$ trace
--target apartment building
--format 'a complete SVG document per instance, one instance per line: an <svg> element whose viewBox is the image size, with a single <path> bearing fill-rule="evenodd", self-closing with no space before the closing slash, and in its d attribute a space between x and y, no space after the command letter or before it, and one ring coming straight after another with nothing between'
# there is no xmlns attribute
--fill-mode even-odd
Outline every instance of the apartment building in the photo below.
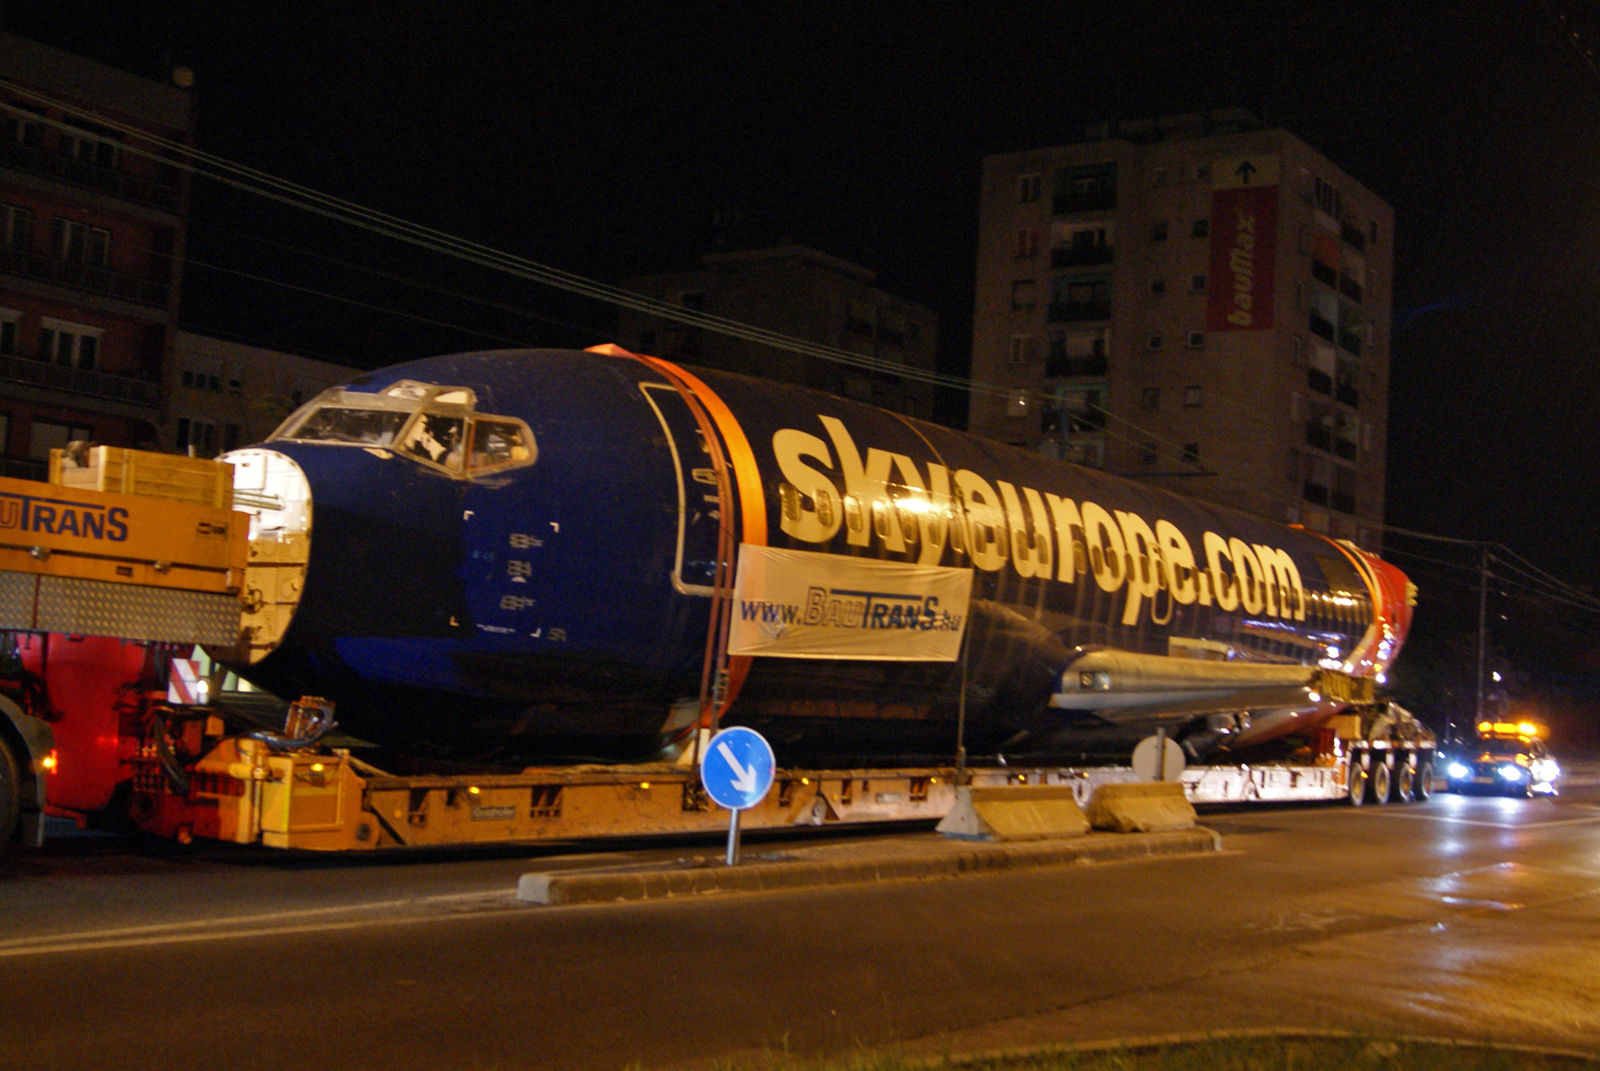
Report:
<svg viewBox="0 0 1600 1071"><path fill-rule="evenodd" d="M698 270L632 279L627 289L666 303L857 355L875 366L859 367L625 309L620 317L619 338L623 347L685 363L721 369L814 388L926 419L932 416L935 387L906 373L935 370L938 322L933 310L891 295L877 286L874 272L803 245L707 255Z"/></svg>
<svg viewBox="0 0 1600 1071"><path fill-rule="evenodd" d="M191 101L186 89L146 79L8 34L0 38L0 211L0 473L41 478L49 450L81 437L111 445L156 445L162 441L161 377L170 357L187 216L187 177L176 165L193 132Z"/></svg>
<svg viewBox="0 0 1600 1071"><path fill-rule="evenodd" d="M174 356L169 365L164 386L168 404L168 428L173 450L206 457L264 440L289 414L322 390L359 375L360 369L179 329L174 337Z"/></svg>
<svg viewBox="0 0 1600 1071"><path fill-rule="evenodd" d="M968 427L982 435L1374 546L1384 508L1393 215L1389 205L1289 131L1262 129L1247 112L1230 111L1101 126L1080 143L987 157L983 165L972 378L992 389L972 394Z"/></svg>

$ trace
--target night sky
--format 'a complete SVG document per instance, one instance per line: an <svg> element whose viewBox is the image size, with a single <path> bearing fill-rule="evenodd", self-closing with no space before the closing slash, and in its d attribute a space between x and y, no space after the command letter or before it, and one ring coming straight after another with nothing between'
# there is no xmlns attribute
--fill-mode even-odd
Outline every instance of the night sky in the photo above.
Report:
<svg viewBox="0 0 1600 1071"><path fill-rule="evenodd" d="M780 15L769 5L328 2L251 5L205 0L112 5L71 0L5 0L5 29L147 75L192 67L202 149L324 191L610 284L644 273L690 267L704 251L793 239L872 267L886 288L938 309L946 370L965 372L970 339L978 174L982 155L1074 141L1089 122L1244 105L1303 138L1393 205L1397 216L1388 521L1403 528L1502 543L1565 580L1591 589L1600 559L1600 421L1600 74L1584 47L1600 30L1600 5L1586 0L1302 4L806 4ZM403 248L227 190L196 188L184 325L367 366L443 351L521 343L587 345L610 337L611 309ZM435 324L332 302L308 290L425 317ZM1428 585L1451 575L1419 561L1399 561ZM734 208L736 225L713 226L718 210Z"/></svg>

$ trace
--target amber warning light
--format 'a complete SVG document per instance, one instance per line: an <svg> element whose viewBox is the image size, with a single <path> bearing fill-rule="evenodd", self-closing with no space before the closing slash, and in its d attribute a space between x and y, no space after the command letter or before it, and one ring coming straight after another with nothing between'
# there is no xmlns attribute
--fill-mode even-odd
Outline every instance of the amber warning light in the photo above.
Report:
<svg viewBox="0 0 1600 1071"><path fill-rule="evenodd" d="M1543 727L1531 722L1524 721L1519 723L1483 721L1479 723L1477 727L1480 735L1501 735L1508 736L1541 737L1545 734Z"/></svg>

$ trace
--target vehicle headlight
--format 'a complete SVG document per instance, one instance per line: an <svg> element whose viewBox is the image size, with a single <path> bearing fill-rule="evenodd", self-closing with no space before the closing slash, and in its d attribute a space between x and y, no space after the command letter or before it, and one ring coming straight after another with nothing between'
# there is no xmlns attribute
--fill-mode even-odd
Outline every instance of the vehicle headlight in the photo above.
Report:
<svg viewBox="0 0 1600 1071"><path fill-rule="evenodd" d="M1448 765L1447 772L1448 776L1453 779L1459 779L1467 777L1471 774L1471 770L1464 764L1457 762L1453 762Z"/></svg>
<svg viewBox="0 0 1600 1071"><path fill-rule="evenodd" d="M1498 768L1498 772L1501 777L1509 781L1518 781L1523 779L1524 775L1524 770L1519 766L1513 763L1507 763Z"/></svg>

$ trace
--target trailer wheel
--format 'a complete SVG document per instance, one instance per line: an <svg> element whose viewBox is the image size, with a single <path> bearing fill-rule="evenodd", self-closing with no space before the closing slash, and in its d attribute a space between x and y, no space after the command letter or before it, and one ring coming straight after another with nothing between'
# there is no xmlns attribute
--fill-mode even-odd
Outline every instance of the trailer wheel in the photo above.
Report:
<svg viewBox="0 0 1600 1071"><path fill-rule="evenodd" d="M1419 802L1428 800L1433 792L1433 769L1431 761L1427 759L1420 759L1418 763L1413 786L1414 799Z"/></svg>
<svg viewBox="0 0 1600 1071"><path fill-rule="evenodd" d="M20 769L12 749L3 736L0 736L0 855L6 854L18 838L18 822L21 814L22 784Z"/></svg>
<svg viewBox="0 0 1600 1071"><path fill-rule="evenodd" d="M1392 785L1392 772L1387 762L1377 762L1370 772L1370 793L1372 801L1378 805L1387 804L1390 800Z"/></svg>
<svg viewBox="0 0 1600 1071"><path fill-rule="evenodd" d="M1369 776L1366 767L1360 763L1361 756L1353 755L1349 763L1347 779L1347 798L1352 806L1359 807L1366 803Z"/></svg>
<svg viewBox="0 0 1600 1071"><path fill-rule="evenodd" d="M1394 799L1400 803L1411 803L1415 797L1415 773L1410 764L1409 760L1398 761L1394 776Z"/></svg>

